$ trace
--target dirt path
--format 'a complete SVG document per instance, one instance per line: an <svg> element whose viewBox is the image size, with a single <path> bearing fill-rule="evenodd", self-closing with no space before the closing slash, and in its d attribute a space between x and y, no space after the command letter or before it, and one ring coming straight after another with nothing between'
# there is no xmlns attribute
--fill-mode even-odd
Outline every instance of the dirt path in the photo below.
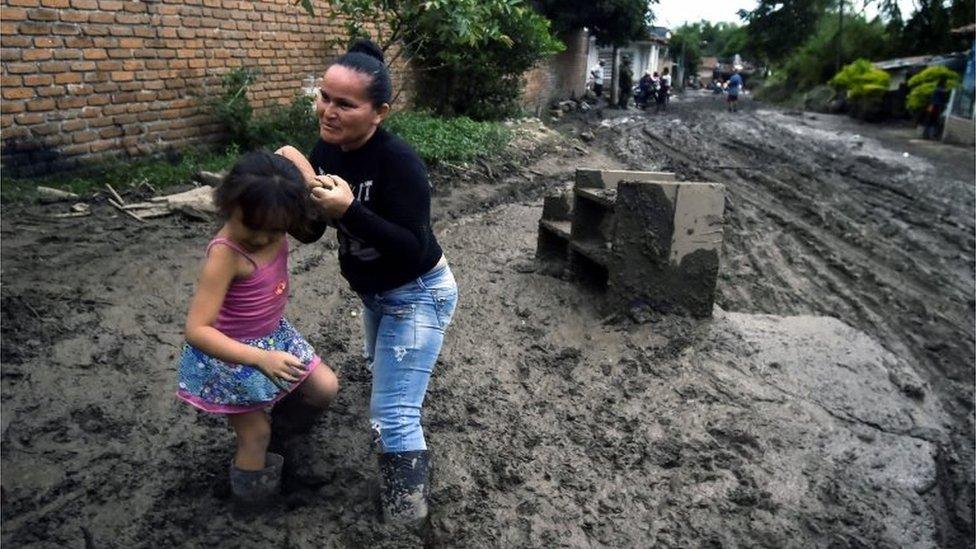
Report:
<svg viewBox="0 0 976 549"><path fill-rule="evenodd" d="M889 349L914 364L944 398L953 418L953 446L939 452L945 464L945 499L950 516L948 529L962 532L972 541L973 485L974 277L974 151L916 140L907 127L862 124L842 116L778 111L746 101L742 112L731 114L712 95L692 94L672 104L669 114L603 120L596 137L631 168L675 170L681 180L721 182L727 185L726 236L718 302L728 310L784 314L821 314L837 317L879 339Z"/></svg>
<svg viewBox="0 0 976 549"><path fill-rule="evenodd" d="M251 523L237 522L226 513L226 469L232 435L220 420L192 412L171 397L182 322L210 225L170 218L139 226L96 200L93 218L51 222L42 207L5 206L1 215L2 372L3 543L15 547L160 547L164 546L399 547L687 546L950 547L972 545L972 522L973 206L970 153L914 145L908 160L891 147L897 136L853 138L851 121L748 110L732 118L704 97L656 118L641 113L628 120L572 117L563 130L597 129L593 144L540 137L507 162L440 170L434 176L436 228L461 285L461 302L428 396L424 426L435 450L433 527L424 538L376 526L370 480L375 476L367 421L369 378L359 357L358 303L338 275L332 241L297 247L291 259L295 292L288 314L341 376L340 400L311 436L290 446L285 505ZM710 323L655 316L648 324L603 324L591 297L571 282L543 275L532 261L541 195L569 184L576 165L676 170L682 179L726 182L730 196L719 303L726 311ZM790 319L744 313L829 315L844 321L809 317ZM942 176L931 161L943 153L955 170Z"/></svg>

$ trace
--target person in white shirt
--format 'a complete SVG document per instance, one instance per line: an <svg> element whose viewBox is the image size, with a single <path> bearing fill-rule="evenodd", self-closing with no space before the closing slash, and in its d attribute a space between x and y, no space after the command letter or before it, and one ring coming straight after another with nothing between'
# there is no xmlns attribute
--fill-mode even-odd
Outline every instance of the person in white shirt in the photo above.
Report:
<svg viewBox="0 0 976 549"><path fill-rule="evenodd" d="M591 70L590 74L593 79L593 91L597 98L602 97L603 86L604 82L604 61L601 60L596 67Z"/></svg>

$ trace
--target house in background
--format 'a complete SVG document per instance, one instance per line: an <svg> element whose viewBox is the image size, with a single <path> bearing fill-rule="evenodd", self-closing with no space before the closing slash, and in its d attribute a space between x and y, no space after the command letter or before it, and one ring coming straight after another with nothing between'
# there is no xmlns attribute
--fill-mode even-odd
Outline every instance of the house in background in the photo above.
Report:
<svg viewBox="0 0 976 549"><path fill-rule="evenodd" d="M970 146L976 143L976 120L974 120L974 106L976 106L976 23L952 30L953 34L967 35L973 41L967 56L961 87L953 90L947 110L942 138L944 142L956 143Z"/></svg>
<svg viewBox="0 0 976 549"><path fill-rule="evenodd" d="M525 74L526 83L521 102L525 109L539 116L554 100L581 98L585 93L589 71L602 59L605 63L605 90L608 95L613 88L615 61L613 48L597 46L595 37L585 28L560 38L567 47L564 51L545 60ZM616 50L616 61L629 57L635 83L645 71L660 72L666 67L674 71L666 48L671 34L665 27L652 27L643 38Z"/></svg>

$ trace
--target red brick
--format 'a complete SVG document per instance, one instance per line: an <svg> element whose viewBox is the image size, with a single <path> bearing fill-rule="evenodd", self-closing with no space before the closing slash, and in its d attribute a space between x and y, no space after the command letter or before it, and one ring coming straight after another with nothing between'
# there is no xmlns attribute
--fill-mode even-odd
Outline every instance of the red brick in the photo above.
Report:
<svg viewBox="0 0 976 549"><path fill-rule="evenodd" d="M109 93L117 91L119 88L118 84L110 81L105 81L107 82L98 83L93 86L95 93Z"/></svg>
<svg viewBox="0 0 976 549"><path fill-rule="evenodd" d="M62 86L51 86L47 87L42 87L36 88L38 95L44 97L52 97L63 96L65 93L65 88Z"/></svg>
<svg viewBox="0 0 976 549"><path fill-rule="evenodd" d="M120 38L117 45L121 48L141 48L143 44L144 40L141 38Z"/></svg>
<svg viewBox="0 0 976 549"><path fill-rule="evenodd" d="M71 7L78 9L93 10L98 8L98 4L97 0L71 0Z"/></svg>
<svg viewBox="0 0 976 549"><path fill-rule="evenodd" d="M89 123L89 128L101 128L112 125L115 122L111 116L103 116L91 120Z"/></svg>
<svg viewBox="0 0 976 549"><path fill-rule="evenodd" d="M141 2L134 2L130 1L125 3L124 9L128 12L141 13L148 11L147 6Z"/></svg>
<svg viewBox="0 0 976 549"><path fill-rule="evenodd" d="M82 80L81 75L77 73L67 73L59 74L55 76L55 82L58 84L73 84L80 83Z"/></svg>
<svg viewBox="0 0 976 549"><path fill-rule="evenodd" d="M66 47L73 48L89 48L93 47L94 43L94 39L87 37L72 37L63 40ZM59 38L54 40L60 40Z"/></svg>
<svg viewBox="0 0 976 549"><path fill-rule="evenodd" d="M113 36L118 36L129 37L133 35L133 28L129 26L123 25L113 25L109 27L109 34Z"/></svg>
<svg viewBox="0 0 976 549"><path fill-rule="evenodd" d="M96 68L96 64L91 61L79 61L81 62L71 63L70 67L72 71L94 71Z"/></svg>
<svg viewBox="0 0 976 549"><path fill-rule="evenodd" d="M106 24L115 22L115 13L95 12L90 15L89 21L92 23Z"/></svg>
<svg viewBox="0 0 976 549"><path fill-rule="evenodd" d="M83 120L74 119L72 120L64 121L62 124L62 131L71 132L78 130L83 129L87 127L87 121Z"/></svg>
<svg viewBox="0 0 976 549"><path fill-rule="evenodd" d="M119 144L113 140L103 140L92 143L91 150L93 153L107 150L117 148Z"/></svg>
<svg viewBox="0 0 976 549"><path fill-rule="evenodd" d="M8 87L19 86L23 85L23 79L21 76L9 75L0 75L0 88L4 87Z"/></svg>
<svg viewBox="0 0 976 549"><path fill-rule="evenodd" d="M16 115L14 118L18 124L23 125L33 125L43 123L45 120L45 113L33 112L31 113L24 113Z"/></svg>
<svg viewBox="0 0 976 549"><path fill-rule="evenodd" d="M123 70L128 71L132 71L143 70L145 66L144 62L140 60L127 60L123 62Z"/></svg>
<svg viewBox="0 0 976 549"><path fill-rule="evenodd" d="M18 29L21 34L32 35L47 35L53 33L53 25L50 23L24 22L19 24Z"/></svg>
<svg viewBox="0 0 976 549"><path fill-rule="evenodd" d="M49 123L30 127L32 134L41 136L50 135L55 133L59 131L59 124L55 123Z"/></svg>
<svg viewBox="0 0 976 549"><path fill-rule="evenodd" d="M92 94L94 90L93 86L86 84L67 84L67 92L72 95L77 96L83 96Z"/></svg>
<svg viewBox="0 0 976 549"><path fill-rule="evenodd" d="M84 97L66 96L58 99L58 109L71 109L84 107L88 101Z"/></svg>
<svg viewBox="0 0 976 549"><path fill-rule="evenodd" d="M69 66L66 62L60 61L49 61L47 62L39 63L38 67L41 72L48 73L53 73L66 72L69 70Z"/></svg>
<svg viewBox="0 0 976 549"><path fill-rule="evenodd" d="M27 109L32 112L39 111L47 111L53 109L55 106L55 100L48 98L43 99L36 99L32 100L27 103Z"/></svg>
<svg viewBox="0 0 976 549"><path fill-rule="evenodd" d="M70 0L41 0L41 5L45 7L52 8L68 8L70 4Z"/></svg>
<svg viewBox="0 0 976 549"><path fill-rule="evenodd" d="M2 89L2 97L5 99L27 99L35 97L35 90L31 88L17 87L10 87Z"/></svg>
<svg viewBox="0 0 976 549"><path fill-rule="evenodd" d="M155 28L144 24L141 25L134 28L134 35L138 37L147 38L155 38L157 34Z"/></svg>
<svg viewBox="0 0 976 549"><path fill-rule="evenodd" d="M41 4L39 0L7 0L6 3L8 5L18 7L37 7Z"/></svg>
<svg viewBox="0 0 976 549"><path fill-rule="evenodd" d="M23 112L26 110L26 101L0 101L0 113L7 114L11 114Z"/></svg>
<svg viewBox="0 0 976 549"><path fill-rule="evenodd" d="M105 105L110 103L110 97L106 95L93 95L88 97L86 102L88 106L100 106Z"/></svg>
<svg viewBox="0 0 976 549"><path fill-rule="evenodd" d="M29 47L32 43L32 38L25 36L21 36L5 36L2 40L4 47ZM4 25L1 22L0 25Z"/></svg>
<svg viewBox="0 0 976 549"><path fill-rule="evenodd" d="M56 21L59 19L57 11L49 9L38 8L28 10L27 15L29 20L36 21Z"/></svg>
<svg viewBox="0 0 976 549"><path fill-rule="evenodd" d="M98 136L97 132L89 130L87 131L78 132L73 135L73 141L76 143L87 143L96 140Z"/></svg>
<svg viewBox="0 0 976 549"><path fill-rule="evenodd" d="M68 23L88 23L90 15L88 12L76 11L62 11L60 14L61 21Z"/></svg>
<svg viewBox="0 0 976 549"><path fill-rule="evenodd" d="M107 36L109 32L107 25L87 25L85 28L85 34L89 36L99 37L103 36ZM92 14L93 18L97 13L97 12Z"/></svg>
<svg viewBox="0 0 976 549"><path fill-rule="evenodd" d="M31 49L22 51L22 57L23 61L45 61L51 59L52 55L52 51L48 49Z"/></svg>
<svg viewBox="0 0 976 549"><path fill-rule="evenodd" d="M27 10L23 8L18 8L6 7L2 10L0 10L0 21L22 21L27 19Z"/></svg>
<svg viewBox="0 0 976 549"><path fill-rule="evenodd" d="M116 59L123 58L132 58L132 49L126 49L114 48L108 50L108 54L110 58Z"/></svg>
<svg viewBox="0 0 976 549"><path fill-rule="evenodd" d="M76 60L81 58L82 54L81 50L75 49L56 49L54 51L55 59L60 60Z"/></svg>
<svg viewBox="0 0 976 549"><path fill-rule="evenodd" d="M106 59L108 56L104 49L91 48L83 50L84 59L89 60L97 60Z"/></svg>
<svg viewBox="0 0 976 549"><path fill-rule="evenodd" d="M71 156L84 154L88 153L90 149L90 145L86 144L76 144L59 148L61 152L66 155L71 155Z"/></svg>
<svg viewBox="0 0 976 549"><path fill-rule="evenodd" d="M22 74L36 72L37 70L37 63L7 63L5 67L8 73L15 74Z"/></svg>
<svg viewBox="0 0 976 549"><path fill-rule="evenodd" d="M76 35L81 34L80 28L77 24L67 23L58 23L53 26L53 30L54 34L61 35Z"/></svg>
<svg viewBox="0 0 976 549"><path fill-rule="evenodd" d="M148 17L144 14L121 13L117 13L115 20L117 23L134 25L139 24L144 24L148 23Z"/></svg>
<svg viewBox="0 0 976 549"><path fill-rule="evenodd" d="M32 74L24 76L24 85L29 86L43 86L50 85L54 83L54 77L50 75L43 74Z"/></svg>
<svg viewBox="0 0 976 549"><path fill-rule="evenodd" d="M105 11L111 12L120 11L123 9L123 2L119 0L99 0L99 6L100 10Z"/></svg>

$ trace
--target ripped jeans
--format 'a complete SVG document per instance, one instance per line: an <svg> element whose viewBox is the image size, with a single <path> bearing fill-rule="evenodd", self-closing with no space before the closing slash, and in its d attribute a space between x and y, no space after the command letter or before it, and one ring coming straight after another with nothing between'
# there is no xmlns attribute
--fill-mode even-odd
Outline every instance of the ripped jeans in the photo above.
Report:
<svg viewBox="0 0 976 549"><path fill-rule="evenodd" d="M371 402L371 423L381 453L426 450L426 445L420 421L422 406L430 377L442 346L445 331L453 316L458 296L457 286L449 266L443 265L402 286L377 294L360 294L363 304L364 347L363 352L373 376Z"/></svg>

